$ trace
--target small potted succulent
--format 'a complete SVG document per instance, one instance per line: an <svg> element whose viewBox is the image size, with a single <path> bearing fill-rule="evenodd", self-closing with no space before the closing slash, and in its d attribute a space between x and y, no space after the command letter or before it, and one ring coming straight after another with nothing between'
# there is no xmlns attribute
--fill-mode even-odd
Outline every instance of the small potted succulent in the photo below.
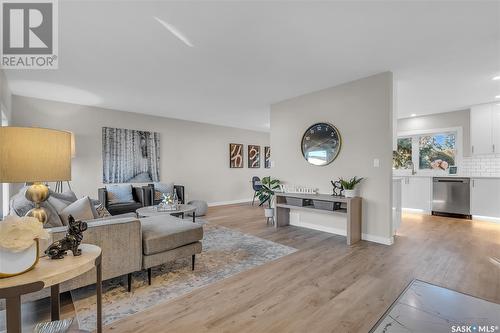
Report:
<svg viewBox="0 0 500 333"><path fill-rule="evenodd" d="M355 197L359 195L356 186L358 184L363 180L363 177L360 178L354 177L348 180L341 178L339 180L341 184L344 191L344 196L350 198Z"/></svg>
<svg viewBox="0 0 500 333"><path fill-rule="evenodd" d="M264 206L267 202L268 206L265 210L265 217L267 218L274 217L274 199L275 191L280 188L280 181L276 179L272 179L268 176L263 178L261 182L262 187L257 192L257 196L260 202L260 206Z"/></svg>

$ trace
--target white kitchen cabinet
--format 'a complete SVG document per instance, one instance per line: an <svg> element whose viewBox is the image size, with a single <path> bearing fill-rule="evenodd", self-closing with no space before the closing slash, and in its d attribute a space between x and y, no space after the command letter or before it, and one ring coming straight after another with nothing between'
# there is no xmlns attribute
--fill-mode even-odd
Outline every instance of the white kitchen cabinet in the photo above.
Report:
<svg viewBox="0 0 500 333"><path fill-rule="evenodd" d="M500 154L500 105L495 103L492 107L492 119L493 129L492 133L493 139L493 147L494 153L499 154Z"/></svg>
<svg viewBox="0 0 500 333"><path fill-rule="evenodd" d="M500 218L500 178L472 178L471 187L471 211L472 215L475 215Z"/></svg>
<svg viewBox="0 0 500 333"><path fill-rule="evenodd" d="M431 212L432 190L432 177L414 177L408 176L402 178L402 207L408 209L415 209L422 210L427 212Z"/></svg>
<svg viewBox="0 0 500 333"><path fill-rule="evenodd" d="M470 113L470 130L471 150L473 155L477 155L490 154L494 153L493 132L493 104L486 104L472 107Z"/></svg>

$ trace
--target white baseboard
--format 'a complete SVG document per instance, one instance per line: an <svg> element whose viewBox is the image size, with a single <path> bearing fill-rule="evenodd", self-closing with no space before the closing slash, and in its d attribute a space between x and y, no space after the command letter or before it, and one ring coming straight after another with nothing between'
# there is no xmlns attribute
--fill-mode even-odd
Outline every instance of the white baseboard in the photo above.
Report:
<svg viewBox="0 0 500 333"><path fill-rule="evenodd" d="M237 199L239 200L224 201L216 202L212 202L208 203L208 205L209 207L216 206L226 205L244 203L250 202L253 200L251 199Z"/></svg>
<svg viewBox="0 0 500 333"><path fill-rule="evenodd" d="M500 223L500 218L496 217L482 216L476 215L474 215L472 216L473 220L485 221L489 222Z"/></svg>
<svg viewBox="0 0 500 333"><path fill-rule="evenodd" d="M342 236L346 236L346 229L333 228L315 224L310 223L298 222L295 223L291 223L291 225L301 227L312 229ZM368 241L374 242L386 245L391 245L395 242L393 237L386 238L386 237L377 236L363 233L362 235L362 239Z"/></svg>
<svg viewBox="0 0 500 333"><path fill-rule="evenodd" d="M325 232L343 236L346 236L346 230L337 228L328 227L320 225L310 223L300 222L296 222L294 223L290 223L290 225L307 228L311 229Z"/></svg>
<svg viewBox="0 0 500 333"><path fill-rule="evenodd" d="M386 245L392 245L394 242L394 237L384 237L373 235L363 233L362 235L362 239L368 241L374 242Z"/></svg>
<svg viewBox="0 0 500 333"><path fill-rule="evenodd" d="M427 215L431 215L431 211L426 210L422 209L406 208L402 208L403 213L404 212L411 213L419 213Z"/></svg>

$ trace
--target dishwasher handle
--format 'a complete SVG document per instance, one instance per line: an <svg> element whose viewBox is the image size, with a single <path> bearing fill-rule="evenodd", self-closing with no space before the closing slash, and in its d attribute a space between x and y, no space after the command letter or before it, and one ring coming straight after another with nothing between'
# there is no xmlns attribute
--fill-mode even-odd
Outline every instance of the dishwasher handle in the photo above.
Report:
<svg viewBox="0 0 500 333"><path fill-rule="evenodd" d="M460 183L467 184L471 181L468 179L459 179L441 178L434 178L433 182L444 183Z"/></svg>

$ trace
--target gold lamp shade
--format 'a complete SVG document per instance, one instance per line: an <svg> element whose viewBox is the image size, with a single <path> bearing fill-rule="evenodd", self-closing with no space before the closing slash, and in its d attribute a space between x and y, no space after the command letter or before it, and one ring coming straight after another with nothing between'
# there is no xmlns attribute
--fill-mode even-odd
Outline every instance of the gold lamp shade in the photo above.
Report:
<svg viewBox="0 0 500 333"><path fill-rule="evenodd" d="M35 207L26 214L36 218L43 223L47 222L47 212L39 205L49 197L49 189L41 182L49 182L66 181L71 179L72 136L70 132L49 129L16 127L0 127L0 182L7 183L18 183L22 182L33 183L25 192L26 198L34 203Z"/></svg>
<svg viewBox="0 0 500 333"><path fill-rule="evenodd" d="M9 183L33 182L65 181L71 179L71 159L72 147L71 133L57 130L38 128L10 127L0 127L0 182Z"/></svg>

